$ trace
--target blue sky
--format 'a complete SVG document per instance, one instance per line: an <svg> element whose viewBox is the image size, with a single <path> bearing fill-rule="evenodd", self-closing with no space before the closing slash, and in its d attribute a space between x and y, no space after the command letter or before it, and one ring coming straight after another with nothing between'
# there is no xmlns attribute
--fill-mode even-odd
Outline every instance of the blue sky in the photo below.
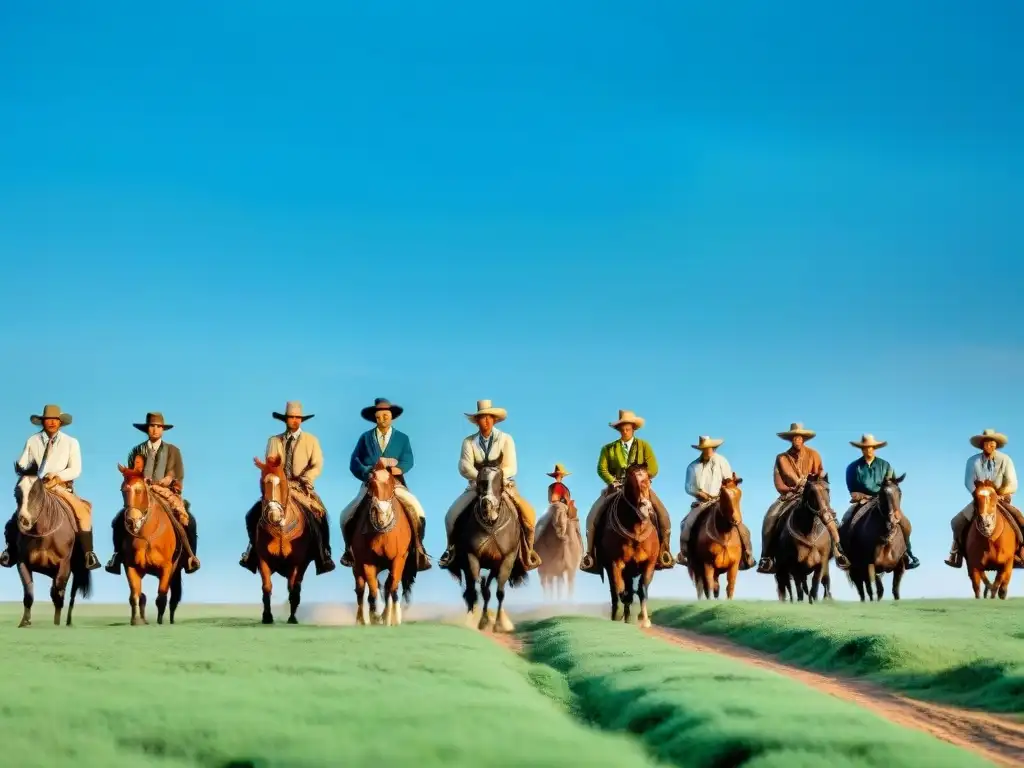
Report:
<svg viewBox="0 0 1024 768"><path fill-rule="evenodd" d="M187 494L199 519L203 570L186 580L186 601L258 601L259 580L235 564L245 542L242 517L258 489L252 460L280 424L269 417L290 398L303 401L327 456L319 488L335 519L358 486L346 469L364 406L385 395L408 409L395 426L410 434L417 459L409 481L428 511L428 551L442 553L444 511L464 485L456 470L460 440L472 431L462 414L483 397L507 408L520 459L520 487L540 510L555 461L571 468L570 486L584 511L601 487L593 467L619 407L638 411L663 468L655 484L678 524L687 507L682 480L698 433L725 437L723 451L745 480L744 513L755 532L771 499L772 456L786 446L774 434L799 420L818 430L817 446L836 481L857 452L847 444L867 430L891 443L881 454L908 476L903 488L922 568L906 578L904 596L968 595L967 577L943 566L949 519L967 500L961 481L971 434L990 426L1024 440L1024 421L1015 386L1024 374L1024 311L1020 309L1024 108L1019 3L962 4L861 3L856 11L809 3L731 3L728 9L684 3L522 3L513 8L467 11L430 3L176 4L174 13L113 1L89 12L6 3L0 10L0 169L1 348L10 367L0 383L0 442L13 460L32 430L27 417L51 401L72 412L85 457L79 491L96 505L98 554L109 557L109 520L120 502L116 464L141 437L130 424L159 409L178 427L167 436L185 452ZM350 572L308 579L305 600L352 600ZM417 600L458 600L458 585L435 569L421 578ZM693 589L679 570L657 576L653 594L691 596ZM95 600L122 602L125 581L100 572ZM742 574L739 596L771 596L771 578ZM580 576L578 598L604 600L607 589L594 577ZM20 599L17 575L2 572L0 599ZM540 588L532 584L512 600L536 600ZM854 594L840 577L836 596Z"/></svg>

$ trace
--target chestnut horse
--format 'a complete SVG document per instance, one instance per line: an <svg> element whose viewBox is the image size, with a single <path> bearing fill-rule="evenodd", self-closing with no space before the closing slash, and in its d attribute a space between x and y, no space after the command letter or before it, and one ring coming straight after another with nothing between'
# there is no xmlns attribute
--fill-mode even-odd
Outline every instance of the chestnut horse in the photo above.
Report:
<svg viewBox="0 0 1024 768"><path fill-rule="evenodd" d="M121 554L128 586L132 626L148 624L145 617L146 597L142 590L143 576L155 576L158 580L158 593L156 603L158 611L157 622L162 625L170 594L169 622L173 624L176 610L182 594L183 547L169 510L155 493L150 493L150 485L144 477L144 457L137 455L131 468L117 465L123 479L120 488L125 509L124 524L127 534L121 541Z"/></svg>
<svg viewBox="0 0 1024 768"><path fill-rule="evenodd" d="M538 570L545 597L562 599L564 590L570 601L574 595L574 581L583 551L579 519L574 502L558 499L551 503L546 514L537 524L535 550L542 560Z"/></svg>
<svg viewBox="0 0 1024 768"><path fill-rule="evenodd" d="M689 575L696 588L698 598L710 599L711 593L718 600L720 593L719 577L724 573L727 578L727 599L733 600L737 576L742 559L742 544L738 528L742 521L740 503L743 491L739 487L743 480L733 473L731 478L723 479L720 494L716 502L703 511L689 535L688 549Z"/></svg>
<svg viewBox="0 0 1024 768"><path fill-rule="evenodd" d="M377 463L367 482L368 492L353 516L351 545L357 602L357 625L367 625L367 613L363 594L368 591L369 623L396 626L402 623L398 589L401 583L403 599L407 605L417 573L415 554L412 550L413 537L408 518L400 500L395 494L396 480L390 470ZM380 572L387 570L389 574L385 586L385 604L382 616L376 613Z"/></svg>
<svg viewBox="0 0 1024 768"><path fill-rule="evenodd" d="M825 520L834 517L830 500L830 491L827 472L820 475L811 474L807 476L800 491L800 499L781 516L776 528L776 572L775 577L779 599L784 600L787 592L791 595L791 585L795 584L797 600L802 602L806 594L810 603L817 601L819 589L824 586L825 598L831 598L829 564L832 552L832 544ZM809 574L813 581L808 589L806 578Z"/></svg>
<svg viewBox="0 0 1024 768"><path fill-rule="evenodd" d="M33 572L52 579L50 596L54 606L54 625L60 625L68 580L72 581L70 602L68 606L66 625L71 626L75 597L79 593L88 598L91 591L91 572L85 565L84 553L76 543L77 523L73 513L46 484L38 479L38 468L34 463L24 471L15 461L15 471L19 479L14 492L17 507L16 518L19 534L17 539L18 571L23 587L23 615L18 627L31 627L31 610L34 603Z"/></svg>
<svg viewBox="0 0 1024 768"><path fill-rule="evenodd" d="M857 510L847 523L839 528L841 545L850 562L850 567L847 573L848 578L854 585L863 603L866 597L871 601L882 599L884 594L882 574L893 573L892 592L894 600L900 600L900 587L905 568L906 541L899 523L902 506L902 496L900 485L905 478L905 474L897 478L885 478L877 498L868 501L865 509Z"/></svg>
<svg viewBox="0 0 1024 768"><path fill-rule="evenodd" d="M1013 570L1015 552L1017 548L1015 531L1000 508L1000 500L997 489L991 481L987 479L982 481L974 480L974 518L966 533L965 560L975 597L981 599L981 583L985 584L984 597L1006 599ZM989 581L985 571L998 571L994 583Z"/></svg>
<svg viewBox="0 0 1024 768"><path fill-rule="evenodd" d="M263 609L262 624L274 624L274 618L271 609L272 575L276 574L287 579L290 611L287 623L297 624L296 612L300 603L302 581L309 564L314 561L317 548L316 537L307 527L305 514L296 500L291 497L291 491L280 456L272 455L266 462L254 457L254 465L260 469L261 511L254 538L254 546L262 587Z"/></svg>
<svg viewBox="0 0 1024 768"><path fill-rule="evenodd" d="M628 623L634 594L640 598L639 626L646 628L651 626L647 606L649 586L653 578L660 551L660 541L655 512L651 498L651 482L646 463L630 464L625 471L622 488L613 494L603 514L602 528L596 553L598 563L608 575L611 600L611 621L618 621L620 602L623 607L623 621Z"/></svg>

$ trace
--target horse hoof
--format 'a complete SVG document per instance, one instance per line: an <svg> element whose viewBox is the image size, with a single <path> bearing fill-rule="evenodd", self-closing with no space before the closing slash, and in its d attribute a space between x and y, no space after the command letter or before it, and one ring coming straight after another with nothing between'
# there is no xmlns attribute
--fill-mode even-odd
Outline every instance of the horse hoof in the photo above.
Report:
<svg viewBox="0 0 1024 768"><path fill-rule="evenodd" d="M471 611L466 614L464 620L464 624L467 628L474 629L479 628L477 627L478 621L478 615L475 611Z"/></svg>
<svg viewBox="0 0 1024 768"><path fill-rule="evenodd" d="M638 623L640 627L646 629L651 628L652 624L651 620L648 618L642 618Z"/></svg>
<svg viewBox="0 0 1024 768"><path fill-rule="evenodd" d="M476 628L481 631L493 631L495 624L494 619L490 611L487 611L482 613Z"/></svg>
<svg viewBox="0 0 1024 768"><path fill-rule="evenodd" d="M296 617L294 616L289 616L288 620L287 621L288 624L297 624L299 623Z"/></svg>
<svg viewBox="0 0 1024 768"><path fill-rule="evenodd" d="M23 619L19 624L19 628L29 627L31 626L31 622L32 621Z"/></svg>
<svg viewBox="0 0 1024 768"><path fill-rule="evenodd" d="M515 630L515 626L503 609L499 611L495 625L494 631L505 633L513 633Z"/></svg>
<svg viewBox="0 0 1024 768"><path fill-rule="evenodd" d="M146 623L143 619L137 617L132 619L131 620L131 626L140 626Z"/></svg>
<svg viewBox="0 0 1024 768"><path fill-rule="evenodd" d="M264 614L262 618L262 623L265 625L269 625L274 623L273 616L268 614Z"/></svg>

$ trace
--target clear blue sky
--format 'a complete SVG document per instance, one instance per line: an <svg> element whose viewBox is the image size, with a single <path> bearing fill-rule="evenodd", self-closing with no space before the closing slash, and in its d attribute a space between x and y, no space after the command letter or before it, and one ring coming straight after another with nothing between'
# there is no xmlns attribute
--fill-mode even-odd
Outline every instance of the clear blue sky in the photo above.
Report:
<svg viewBox="0 0 1024 768"><path fill-rule="evenodd" d="M319 488L335 519L358 487L346 468L364 406L385 395L408 409L396 425L412 438L417 463L409 479L428 512L428 549L436 558L443 549L443 513L464 485L456 470L460 440L472 430L462 415L481 397L506 407L519 452L521 489L541 510L552 464L563 461L584 512L601 486L593 467L619 407L638 411L663 468L655 484L678 524L688 505L681 487L697 434L723 436L723 451L745 480L744 512L755 532L770 501L772 457L785 446L774 434L798 420L818 430L817 446L836 481L857 452L847 444L866 430L891 442L881 454L907 475L905 497L923 567L906 578L904 596L968 595L967 576L940 565L948 544L948 520L967 500L961 479L970 435L990 425L1024 445L1019 386L1024 369L1021 179L1024 175L1021 5L994 3L869 3L852 10L821 4L549 3L471 11L427 3L178 3L172 11L115 1L86 11L7 3L0 10L0 228L2 351L0 442L13 460L32 429L27 417L51 401L71 412L85 458L79 491L96 504L98 555L110 556L109 521L119 504L117 463L141 436L130 424L159 409L178 427L167 436L185 451L188 495L199 520L204 568L186 581L186 601L259 600L259 580L235 564L245 542L242 517L258 489L253 459L280 425L269 416L291 398L304 402L327 456ZM304 599L352 601L350 572L308 580ZM459 600L456 584L436 569L422 577L418 600ZM693 595L681 569L656 578L654 595ZM125 581L100 572L95 600L125 601ZM741 596L772 595L770 577L742 574ZM0 572L0 599L21 599L17 575ZM597 577L580 576L581 599L606 599ZM540 594L533 584L513 599L527 602ZM838 578L836 596L853 595Z"/></svg>

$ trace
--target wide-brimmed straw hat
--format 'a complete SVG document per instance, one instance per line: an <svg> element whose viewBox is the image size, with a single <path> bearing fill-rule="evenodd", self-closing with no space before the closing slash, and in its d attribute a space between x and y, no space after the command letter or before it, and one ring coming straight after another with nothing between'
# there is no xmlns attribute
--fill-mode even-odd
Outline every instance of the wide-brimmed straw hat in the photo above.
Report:
<svg viewBox="0 0 1024 768"><path fill-rule="evenodd" d="M140 431L147 432L149 426L153 425L162 426L165 431L173 429L175 425L165 423L164 415L160 412L148 412L146 415L146 423L134 423L133 426Z"/></svg>
<svg viewBox="0 0 1024 768"><path fill-rule="evenodd" d="M392 415L393 420L398 418L404 412L404 408L396 404L391 403L387 398L375 398L373 405L363 408L360 413L363 419L374 422L376 413L380 411L390 411Z"/></svg>
<svg viewBox="0 0 1024 768"><path fill-rule="evenodd" d="M559 463L556 463L553 471L546 474L550 477L552 477L557 480L568 476L572 474L571 472L567 471L563 465Z"/></svg>
<svg viewBox="0 0 1024 768"><path fill-rule="evenodd" d="M63 412L59 405L52 404L48 404L44 406L41 414L31 415L30 420L33 425L40 426L44 419L55 418L59 419L63 426L69 426L72 422L72 415Z"/></svg>
<svg viewBox="0 0 1024 768"><path fill-rule="evenodd" d="M712 438L709 436L704 435L699 436L697 444L691 444L691 447L697 450L702 450L706 448L716 448L720 446L724 443L724 439Z"/></svg>
<svg viewBox="0 0 1024 768"><path fill-rule="evenodd" d="M817 432L805 428L802 423L793 422L788 430L777 433L779 437L786 440L790 440L794 437L799 436L803 437L806 441L814 438Z"/></svg>
<svg viewBox="0 0 1024 768"><path fill-rule="evenodd" d="M981 434L974 435L970 439L971 445L981 450L984 441L993 440L996 442L997 448L1003 448L1008 442L1008 437L1004 434L997 432L993 429L984 429Z"/></svg>
<svg viewBox="0 0 1024 768"><path fill-rule="evenodd" d="M618 420L609 423L610 427L617 429L622 425L628 423L633 424L635 430L641 429L645 423L645 419L638 416L631 410L624 410L620 409L618 412Z"/></svg>
<svg viewBox="0 0 1024 768"><path fill-rule="evenodd" d="M303 422L314 417L314 414L304 415L301 402L297 401L287 401L284 413L273 412L272 417L281 421L287 421L287 418L296 416L300 417Z"/></svg>
<svg viewBox="0 0 1024 768"><path fill-rule="evenodd" d="M863 449L868 447L877 448L885 447L887 445L887 441L878 441L871 433L866 433L861 436L860 441L850 441L850 444L855 447Z"/></svg>
<svg viewBox="0 0 1024 768"><path fill-rule="evenodd" d="M506 409L493 406L492 400L477 400L477 409L475 413L467 413L465 414L470 421L475 423L480 416L490 415L494 417L496 422L501 422L507 418L507 413Z"/></svg>

